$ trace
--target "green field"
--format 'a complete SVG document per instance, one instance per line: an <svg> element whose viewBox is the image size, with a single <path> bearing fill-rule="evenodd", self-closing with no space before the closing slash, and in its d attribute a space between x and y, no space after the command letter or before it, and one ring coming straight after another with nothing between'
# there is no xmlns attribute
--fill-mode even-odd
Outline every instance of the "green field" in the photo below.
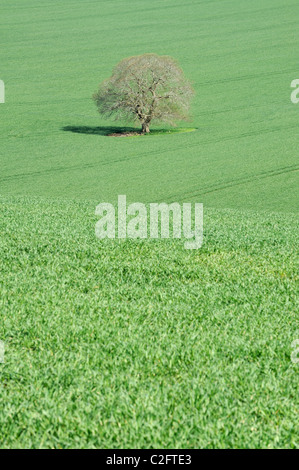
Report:
<svg viewBox="0 0 299 470"><path fill-rule="evenodd" d="M5 342L5 363L0 365L0 447L57 448L158 448L239 447L298 448L298 365L290 362L291 344L298 326L298 143L299 105L292 104L290 82L298 77L299 7L297 0L197 0L107 1L83 0L2 0L0 16L0 78L6 85L6 104L0 104L0 340ZM179 123L178 127L195 131L164 133L158 125L151 136L132 138L106 137L117 124L100 119L91 97L101 81L110 76L113 66L125 57L150 52L175 56L196 91L190 123ZM99 241L94 235L96 204L116 201L119 194L126 194L129 202L202 202L204 206L204 244L200 250L187 251L179 240Z"/></svg>

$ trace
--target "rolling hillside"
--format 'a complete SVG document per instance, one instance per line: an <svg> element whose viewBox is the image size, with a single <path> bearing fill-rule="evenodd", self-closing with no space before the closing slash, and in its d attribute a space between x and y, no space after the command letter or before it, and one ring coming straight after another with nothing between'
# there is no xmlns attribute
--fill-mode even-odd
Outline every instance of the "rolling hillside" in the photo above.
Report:
<svg viewBox="0 0 299 470"><path fill-rule="evenodd" d="M296 26L299 15L299 6L295 0L235 0L178 2L173 0L154 0L149 6L139 1L77 1L71 0L44 2L33 0L20 1L3 0L1 8L1 78L6 84L6 104L1 106L1 161L0 194L10 194L106 200L114 199L117 194L125 194L133 201L187 201L196 200L213 207L291 211L298 210L298 108L290 100L290 83L298 74L298 36ZM196 91L191 126L199 129L194 133L152 137L146 140L136 139L118 140L90 134L94 128L114 124L100 120L91 98L99 83L110 75L113 67L121 58L146 52L171 55L178 59ZM68 131L64 128L81 128L82 133Z"/></svg>
<svg viewBox="0 0 299 470"><path fill-rule="evenodd" d="M298 141L299 105L292 104L290 82L298 77L298 30L299 8L297 0L153 0L149 3L138 0L80 1L2 0L0 19L0 77L6 84L6 102L0 106L0 338L5 344L5 363L0 365L0 448L164 448L235 447L298 448L298 364L291 363L291 344L298 326ZM196 90L192 122L178 125L197 129L193 132L121 138L105 136L117 124L100 119L90 96L121 58L147 52L171 55L177 59ZM99 241L94 235L96 204L116 201L119 194L126 194L129 202L204 202L204 244L200 250L185 251L180 240Z"/></svg>

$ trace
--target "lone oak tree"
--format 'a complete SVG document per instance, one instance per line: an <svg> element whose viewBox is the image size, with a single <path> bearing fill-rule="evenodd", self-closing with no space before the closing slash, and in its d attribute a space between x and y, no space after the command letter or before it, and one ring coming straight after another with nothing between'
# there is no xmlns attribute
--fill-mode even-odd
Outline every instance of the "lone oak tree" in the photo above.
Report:
<svg viewBox="0 0 299 470"><path fill-rule="evenodd" d="M167 123L175 126L175 121L188 119L190 101L194 93L191 85L174 59L168 56L160 56L156 54L145 54L124 59L114 68L112 76L101 84L98 92L92 96L98 108L99 113L108 117L112 117L116 120L133 121L140 121L143 135L150 132L150 126L153 121Z"/></svg>

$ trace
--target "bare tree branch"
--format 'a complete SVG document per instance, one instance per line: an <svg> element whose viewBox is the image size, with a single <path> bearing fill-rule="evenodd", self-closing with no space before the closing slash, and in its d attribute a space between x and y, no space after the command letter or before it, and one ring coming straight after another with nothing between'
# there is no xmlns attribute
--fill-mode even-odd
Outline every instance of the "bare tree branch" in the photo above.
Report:
<svg viewBox="0 0 299 470"><path fill-rule="evenodd" d="M142 126L142 132L149 133L151 122L165 122L174 126L175 121L188 119L190 103L194 93L190 83L185 77L181 69L171 57L152 54L147 54L139 56L131 57L123 60L115 67L112 76L100 85L98 92L93 97L100 113L105 116L126 121L138 120Z"/></svg>

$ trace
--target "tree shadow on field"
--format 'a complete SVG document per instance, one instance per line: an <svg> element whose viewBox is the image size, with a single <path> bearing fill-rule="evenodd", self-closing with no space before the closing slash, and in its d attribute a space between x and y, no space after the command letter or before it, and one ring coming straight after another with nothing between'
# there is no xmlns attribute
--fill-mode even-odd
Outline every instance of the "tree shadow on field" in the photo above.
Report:
<svg viewBox="0 0 299 470"><path fill-rule="evenodd" d="M142 134L141 128L131 127L126 127L104 126L99 127L83 126L64 126L61 130L69 132L92 135L111 136L116 136L125 137L147 135L159 135L172 134L184 132L192 132L197 130L197 128L170 128L151 129L151 132L148 134Z"/></svg>
<svg viewBox="0 0 299 470"><path fill-rule="evenodd" d="M141 132L138 128L128 127L119 127L103 126L99 127L83 126L66 126L62 128L63 131L84 134L96 135L107 136L113 134L139 133Z"/></svg>

